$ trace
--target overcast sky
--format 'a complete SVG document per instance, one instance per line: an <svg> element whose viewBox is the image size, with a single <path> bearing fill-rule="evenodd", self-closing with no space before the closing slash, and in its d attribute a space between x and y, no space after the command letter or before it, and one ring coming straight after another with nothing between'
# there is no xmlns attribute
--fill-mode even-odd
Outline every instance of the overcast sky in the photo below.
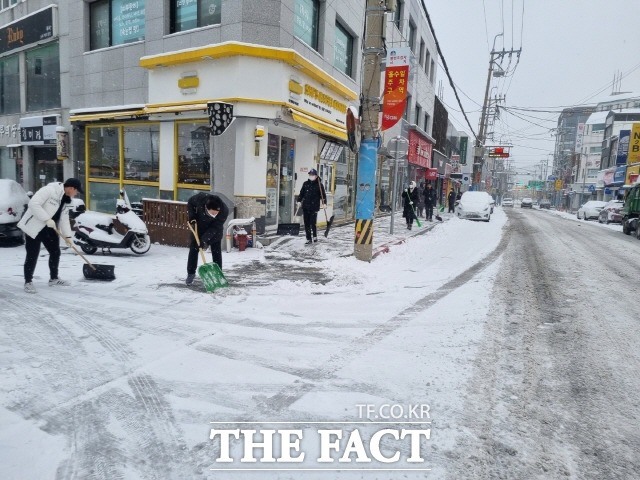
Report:
<svg viewBox="0 0 640 480"><path fill-rule="evenodd" d="M621 91L640 92L640 0L425 0L443 54L472 127L477 134L481 107L484 97L491 47L496 34L505 33L496 40L496 49L522 49L520 61L512 74L505 78L492 80L493 94L506 95L506 106L559 111L561 107L593 102L610 94L615 72L622 72ZM514 110L522 119L510 114L502 114L495 131L497 140L513 143L512 156L518 171L529 170L553 152L555 139L549 130L556 126L558 114ZM440 61L438 79L444 86L444 101L449 110L449 116L456 128L469 132ZM514 56L508 70L513 71L516 61ZM509 62L507 57L501 66L506 69Z"/></svg>

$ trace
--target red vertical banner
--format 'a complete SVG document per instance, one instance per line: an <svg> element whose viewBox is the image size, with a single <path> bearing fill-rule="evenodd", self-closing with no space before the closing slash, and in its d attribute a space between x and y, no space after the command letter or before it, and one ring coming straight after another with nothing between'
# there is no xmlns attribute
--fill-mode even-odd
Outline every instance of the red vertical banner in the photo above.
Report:
<svg viewBox="0 0 640 480"><path fill-rule="evenodd" d="M389 50L387 54L383 98L383 106L381 130L387 130L396 124L403 116L406 107L407 91L409 76L409 64L411 52L410 47L402 47Z"/></svg>

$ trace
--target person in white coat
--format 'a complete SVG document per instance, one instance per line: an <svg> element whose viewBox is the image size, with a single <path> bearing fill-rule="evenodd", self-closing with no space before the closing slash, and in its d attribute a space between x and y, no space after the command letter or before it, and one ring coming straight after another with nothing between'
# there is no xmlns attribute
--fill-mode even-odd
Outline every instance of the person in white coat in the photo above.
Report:
<svg viewBox="0 0 640 480"><path fill-rule="evenodd" d="M28 208L18 225L25 234L26 257L24 267L25 291L29 293L37 293L32 282L41 246L43 244L49 254L49 263L50 275L49 286L66 286L70 283L58 278L58 270L60 254L58 230L68 246L72 245L72 232L69 220L69 210L71 206L71 199L79 193L83 193L81 182L75 178L69 178L64 183L58 182L50 183L37 191L29 201Z"/></svg>

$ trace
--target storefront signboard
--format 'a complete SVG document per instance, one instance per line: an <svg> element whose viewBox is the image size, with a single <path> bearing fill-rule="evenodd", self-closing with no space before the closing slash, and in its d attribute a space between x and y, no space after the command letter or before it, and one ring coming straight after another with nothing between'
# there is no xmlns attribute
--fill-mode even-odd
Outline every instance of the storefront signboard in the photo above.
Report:
<svg viewBox="0 0 640 480"><path fill-rule="evenodd" d="M627 164L634 164L640 162L640 123L634 123L630 135L629 143L628 147Z"/></svg>
<svg viewBox="0 0 640 480"><path fill-rule="evenodd" d="M48 38L53 37L53 7L51 7L28 16L24 17L17 21L0 28L0 53L4 53L46 40Z"/></svg>
<svg viewBox="0 0 640 480"><path fill-rule="evenodd" d="M429 168L431 164L432 144L415 130L409 130L408 136L409 142L409 147L407 157L409 163L425 168Z"/></svg>
<svg viewBox="0 0 640 480"><path fill-rule="evenodd" d="M57 141L56 129L58 122L59 115L45 116L41 116L20 118L20 143L23 145L56 145Z"/></svg>

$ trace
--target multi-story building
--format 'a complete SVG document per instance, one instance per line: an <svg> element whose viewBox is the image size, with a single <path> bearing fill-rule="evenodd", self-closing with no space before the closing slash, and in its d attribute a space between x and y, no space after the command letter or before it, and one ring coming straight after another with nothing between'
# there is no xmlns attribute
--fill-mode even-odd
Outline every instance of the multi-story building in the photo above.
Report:
<svg viewBox="0 0 640 480"><path fill-rule="evenodd" d="M278 223L290 222L295 212L295 196L310 169L318 167L328 193L329 215L351 219L354 201L355 156L346 147L345 108L358 104L361 34L364 16L364 2L322 2L318 0L263 0L241 1L219 0L129 0L61 1L25 0L0 13L0 23L7 32L20 28L38 33L2 52L3 84L17 93L10 99L4 94L0 119L7 134L0 135L0 158L16 157L15 174L29 188L73 174L85 181L88 208L111 211L120 188L125 187L132 201L144 197L183 201L195 192L214 189L235 202L237 216L255 216L259 232L275 229ZM234 105L234 121L224 134L209 139L208 103L221 101ZM55 128L70 130L71 158L61 161L57 160ZM43 138L20 138L12 132L39 133Z"/></svg>
<svg viewBox="0 0 640 480"><path fill-rule="evenodd" d="M65 1L60 5L53 2L33 0L26 1L2 0L0 14L0 177L14 179L21 183L29 190L34 190L53 180L60 180L74 171L69 156L68 137L62 134L68 132L68 108L70 101L69 72L68 7ZM56 147L59 142L60 152Z"/></svg>
<svg viewBox="0 0 640 480"><path fill-rule="evenodd" d="M418 183L424 182L429 168L434 167L432 150L436 140L430 135L433 126L435 95L435 84L437 71L438 57L436 45L421 4L420 0L397 0L395 12L387 15L385 43L387 50L402 47L409 47L411 51L411 59L407 89L407 98L404 116L395 126L383 132L382 144L386 145L389 140L398 135L407 139L409 143L406 166L399 167L398 181L393 181L393 170L389 161L381 157L378 172L378 187L377 198L386 199L383 203L388 203L390 187L395 184L398 190L412 180Z"/></svg>

